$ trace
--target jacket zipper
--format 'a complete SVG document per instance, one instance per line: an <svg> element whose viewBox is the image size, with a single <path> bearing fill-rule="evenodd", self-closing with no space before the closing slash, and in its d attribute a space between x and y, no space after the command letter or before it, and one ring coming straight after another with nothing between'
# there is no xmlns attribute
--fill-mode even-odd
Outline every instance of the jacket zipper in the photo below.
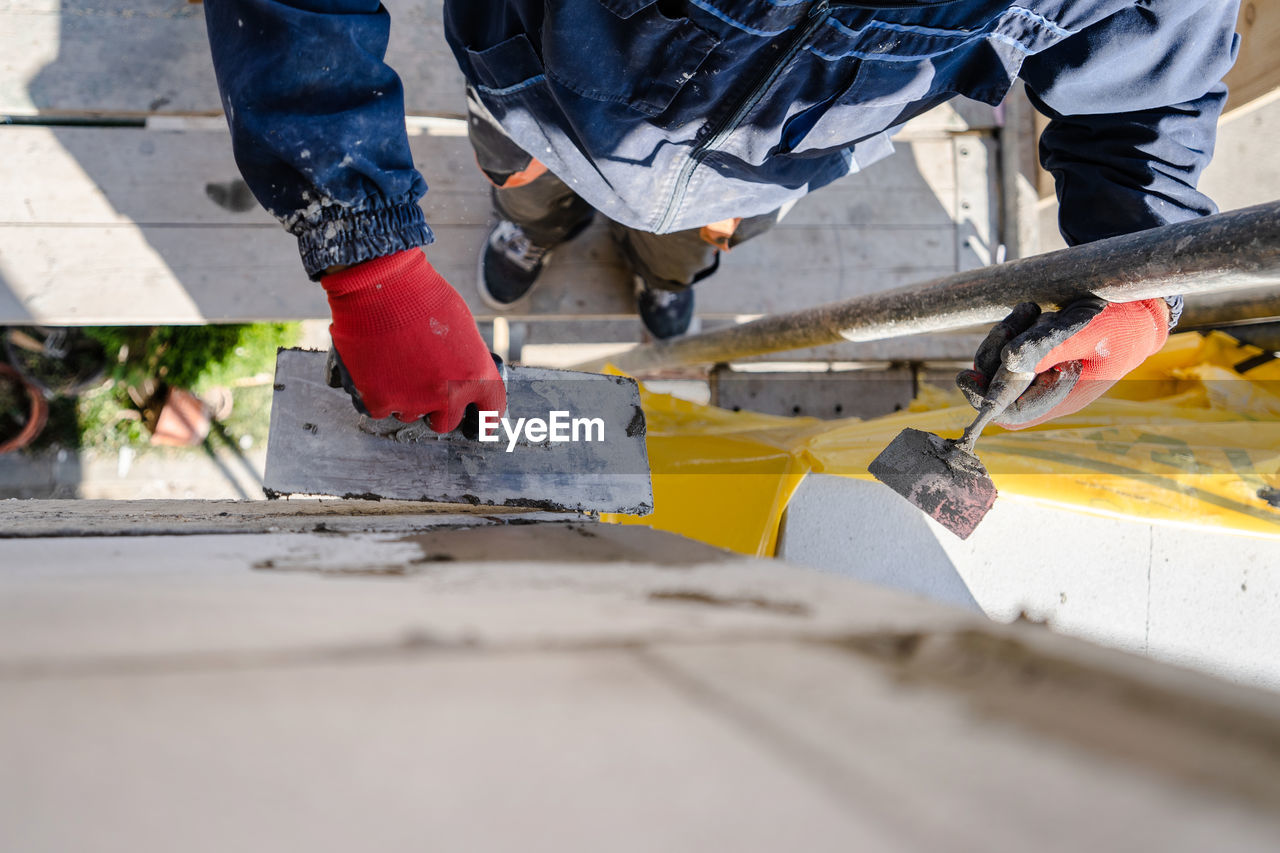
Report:
<svg viewBox="0 0 1280 853"><path fill-rule="evenodd" d="M809 9L805 26L787 49L734 112L703 142L696 146L680 169L673 189L656 228L656 233L663 233L676 217L685 197L692 174L710 153L725 141L737 128L773 84L786 66L804 46L807 41L830 14L830 0L818 0Z"/></svg>

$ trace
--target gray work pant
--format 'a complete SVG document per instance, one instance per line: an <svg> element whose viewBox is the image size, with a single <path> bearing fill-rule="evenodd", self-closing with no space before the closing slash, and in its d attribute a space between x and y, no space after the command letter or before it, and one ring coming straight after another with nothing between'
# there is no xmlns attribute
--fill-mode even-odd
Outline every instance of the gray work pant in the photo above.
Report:
<svg viewBox="0 0 1280 853"><path fill-rule="evenodd" d="M469 136L479 165L493 185L493 205L500 216L519 225L532 242L549 249L576 235L590 222L596 211L569 187L511 140L469 86L467 91ZM680 291L709 276L718 269L720 248L708 241L698 228L659 235L610 222L611 232L626 263L653 288ZM742 220L720 245L727 250L768 230L784 216L784 209Z"/></svg>

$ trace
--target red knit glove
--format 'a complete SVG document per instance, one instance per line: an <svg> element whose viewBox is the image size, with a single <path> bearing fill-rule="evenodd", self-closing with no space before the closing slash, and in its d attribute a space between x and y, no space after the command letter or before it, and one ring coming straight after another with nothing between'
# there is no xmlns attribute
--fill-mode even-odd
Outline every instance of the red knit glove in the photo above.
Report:
<svg viewBox="0 0 1280 853"><path fill-rule="evenodd" d="M956 382L975 408L980 408L989 382L1002 362L1014 370L1039 374L1031 386L995 422L1011 430L1031 427L1084 408L1164 345L1168 335L1168 308L1162 299L1113 304L1092 296L1075 300L1060 311L1044 313L1033 303L1022 303L992 331L978 349L974 369L959 373Z"/></svg>
<svg viewBox="0 0 1280 853"><path fill-rule="evenodd" d="M394 416L406 423L427 416L430 428L442 434L458 427L468 405L474 403L483 411L505 411L506 392L494 362L463 299L429 264L424 253L416 248L366 262L322 278L333 320L330 330L340 369L346 372L342 383L350 393L357 409L374 418Z"/></svg>

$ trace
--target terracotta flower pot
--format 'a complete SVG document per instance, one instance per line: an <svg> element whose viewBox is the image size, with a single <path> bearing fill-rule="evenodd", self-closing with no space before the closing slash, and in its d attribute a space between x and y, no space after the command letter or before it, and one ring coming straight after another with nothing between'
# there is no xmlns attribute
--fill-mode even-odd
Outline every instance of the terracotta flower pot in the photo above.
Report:
<svg viewBox="0 0 1280 853"><path fill-rule="evenodd" d="M30 403L26 421L16 435L8 436L0 435L0 454L18 450L28 445L40 434L47 422L48 416L48 405L41 391L35 386L22 378L20 374L9 365L0 363L0 382L19 391L19 396L25 396Z"/></svg>

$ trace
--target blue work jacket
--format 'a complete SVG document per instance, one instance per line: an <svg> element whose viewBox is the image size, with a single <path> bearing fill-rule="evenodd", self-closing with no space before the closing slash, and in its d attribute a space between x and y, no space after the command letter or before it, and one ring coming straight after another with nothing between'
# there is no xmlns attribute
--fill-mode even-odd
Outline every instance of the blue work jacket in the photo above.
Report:
<svg viewBox="0 0 1280 853"><path fill-rule="evenodd" d="M827 0L445 0L446 35L463 72L510 137L608 217L635 228L663 233L772 210L891 153L889 133L911 118L959 94L996 105L1020 76L1034 104L1051 119L1041 141L1040 160L1056 180L1063 236L1074 244L1213 213L1214 204L1195 188L1209 159L1226 90L1220 81L1235 57L1237 0L1059 0L844 3ZM349 264L432 241L417 201L428 189L413 165L404 124L401 82L384 61L390 19L377 0L205 0L214 62L239 166L255 196L298 237L305 267L313 278L332 264Z"/></svg>

